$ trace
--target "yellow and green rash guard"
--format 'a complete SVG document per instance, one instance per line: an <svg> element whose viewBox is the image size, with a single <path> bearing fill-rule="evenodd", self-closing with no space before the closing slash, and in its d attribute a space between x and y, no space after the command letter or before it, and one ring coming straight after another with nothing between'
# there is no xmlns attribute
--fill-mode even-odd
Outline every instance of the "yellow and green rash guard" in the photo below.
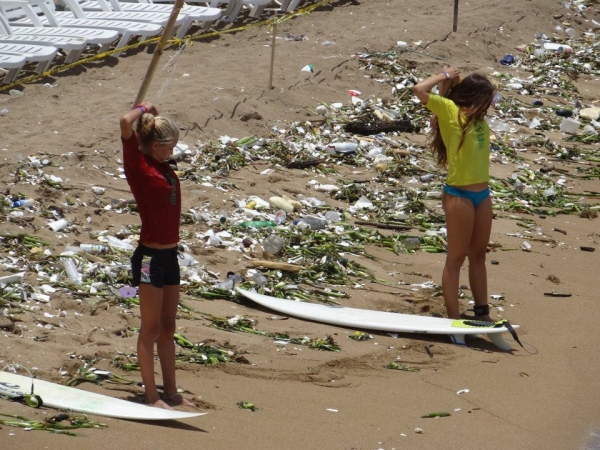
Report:
<svg viewBox="0 0 600 450"><path fill-rule="evenodd" d="M453 101L435 94L430 94L426 107L437 116L442 138L447 150L448 172L447 184L454 186L465 186L489 181L490 128L485 120L473 123L467 129L462 146L458 150L463 130L459 122L459 109Z"/></svg>

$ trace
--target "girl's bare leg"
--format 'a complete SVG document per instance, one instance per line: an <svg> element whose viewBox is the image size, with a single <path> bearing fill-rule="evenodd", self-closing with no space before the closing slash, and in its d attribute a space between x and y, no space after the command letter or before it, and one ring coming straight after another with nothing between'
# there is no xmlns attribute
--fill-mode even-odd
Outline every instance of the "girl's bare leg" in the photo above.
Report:
<svg viewBox="0 0 600 450"><path fill-rule="evenodd" d="M468 250L469 268L469 281L476 306L482 306L488 304L487 272L485 263L486 259L487 245L489 241L492 227L492 203L490 198L488 197L479 205L475 212L473 232L470 245ZM488 314L477 318L488 321L493 321Z"/></svg>
<svg viewBox="0 0 600 450"><path fill-rule="evenodd" d="M170 285L164 287L164 292L160 322L160 330L157 343L157 350L160 361L164 388L165 397L175 404L194 405L177 393L175 369L175 351L174 334L176 330L176 317L180 294L180 289L179 285Z"/></svg>
<svg viewBox="0 0 600 450"><path fill-rule="evenodd" d="M138 361L145 390L146 401L149 405L158 406L168 409L173 409L160 398L157 389L154 374L154 344L159 336L161 327L161 312L163 304L163 289L155 287L149 284L144 283L139 285L141 324L137 345Z"/></svg>
<svg viewBox="0 0 600 450"><path fill-rule="evenodd" d="M458 301L458 297L460 270L467 254L473 231L475 210L471 201L465 198L449 195L444 192L443 201L443 206L445 211L447 232L448 251L442 277L442 284L444 300L447 312L449 318L456 319L460 319L460 314Z"/></svg>

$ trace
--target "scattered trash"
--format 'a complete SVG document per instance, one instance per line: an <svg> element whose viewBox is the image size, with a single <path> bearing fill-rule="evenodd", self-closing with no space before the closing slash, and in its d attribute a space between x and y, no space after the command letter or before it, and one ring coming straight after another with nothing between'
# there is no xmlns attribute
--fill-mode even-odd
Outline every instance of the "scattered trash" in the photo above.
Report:
<svg viewBox="0 0 600 450"><path fill-rule="evenodd" d="M419 372L420 370L419 368L408 366L410 365L400 365L394 362L391 362L384 366L384 368L395 370L411 372Z"/></svg>
<svg viewBox="0 0 600 450"><path fill-rule="evenodd" d="M301 71L306 72L314 72L314 66L311 64L309 64L305 66L301 69Z"/></svg>
<svg viewBox="0 0 600 450"><path fill-rule="evenodd" d="M595 250L595 248L593 247L586 246L582 246L581 245L580 250L588 252L594 252Z"/></svg>
<svg viewBox="0 0 600 450"><path fill-rule="evenodd" d="M507 54L499 61L501 65L509 66L513 64L515 60L514 56L511 54Z"/></svg>
<svg viewBox="0 0 600 450"><path fill-rule="evenodd" d="M121 297L124 298L132 298L137 296L137 289L133 287L128 286L124 286L120 288L119 288L118 292Z"/></svg>
<svg viewBox="0 0 600 450"><path fill-rule="evenodd" d="M53 231L57 232L62 230L66 228L69 224L69 222L65 219L59 219L59 220L52 222L48 224Z"/></svg>
<svg viewBox="0 0 600 450"><path fill-rule="evenodd" d="M258 410L258 408L252 403L244 401L241 401L237 403L237 406L241 409L248 410L254 412Z"/></svg>
<svg viewBox="0 0 600 450"><path fill-rule="evenodd" d="M565 133L572 134L577 134L577 132L581 124L579 121L566 117L564 117L560 125L560 130Z"/></svg>
<svg viewBox="0 0 600 450"><path fill-rule="evenodd" d="M9 203L13 208L24 207L30 207L34 205L35 201L32 199L21 199L23 200L19 200L12 202L9 201Z"/></svg>
<svg viewBox="0 0 600 450"><path fill-rule="evenodd" d="M458 391L457 390L457 395L460 395L464 393L468 393L471 391L468 389L462 389Z"/></svg>
<svg viewBox="0 0 600 450"><path fill-rule="evenodd" d="M355 331L354 333L348 336L351 339L358 341L365 341L373 339L373 336L367 333L358 331Z"/></svg>
<svg viewBox="0 0 600 450"><path fill-rule="evenodd" d="M426 414L420 417L423 418L435 418L446 417L451 416L451 414L446 412L435 412L427 414Z"/></svg>
<svg viewBox="0 0 600 450"><path fill-rule="evenodd" d="M324 229L327 225L327 220L316 217L308 216L294 222L294 224L301 228L307 228L313 230L320 230Z"/></svg>
<svg viewBox="0 0 600 450"><path fill-rule="evenodd" d="M109 252L109 247L99 244L87 244L83 243L81 244L80 245L80 249L85 252L87 253L94 254L104 254Z"/></svg>

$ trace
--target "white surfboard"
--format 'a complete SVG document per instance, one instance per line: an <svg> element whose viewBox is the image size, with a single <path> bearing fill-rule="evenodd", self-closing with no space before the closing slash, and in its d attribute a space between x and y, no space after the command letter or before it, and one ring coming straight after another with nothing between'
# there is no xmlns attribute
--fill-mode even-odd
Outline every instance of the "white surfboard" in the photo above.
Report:
<svg viewBox="0 0 600 450"><path fill-rule="evenodd" d="M503 350L511 350L512 348L503 338L502 334L510 331L505 327L498 328L482 327L472 327L464 328L452 326L454 320L450 319L396 313L316 304L277 298L237 288L238 292L247 298L263 306L284 314L313 321L361 329L391 332L397 332L423 334L449 334L454 343L465 346L465 335L485 334L498 347ZM517 324L511 326L515 329L519 328Z"/></svg>
<svg viewBox="0 0 600 450"><path fill-rule="evenodd" d="M197 413L172 410L149 406L107 396L37 379L34 379L34 394L41 397L44 406L75 412L132 420L160 420L181 419L195 417L207 414L208 413ZM31 394L31 380L30 376L24 376L0 370L0 393L10 397L17 397L23 394Z"/></svg>

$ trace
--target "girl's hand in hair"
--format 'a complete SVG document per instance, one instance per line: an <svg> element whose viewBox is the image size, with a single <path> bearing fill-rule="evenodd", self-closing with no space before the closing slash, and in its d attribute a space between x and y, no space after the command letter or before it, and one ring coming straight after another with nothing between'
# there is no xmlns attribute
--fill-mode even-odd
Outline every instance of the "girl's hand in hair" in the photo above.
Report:
<svg viewBox="0 0 600 450"><path fill-rule="evenodd" d="M439 92L441 96L446 97L451 88L455 86L460 80L459 70L449 66L444 66L443 70L444 74L448 74L449 78L441 82L439 86Z"/></svg>
<svg viewBox="0 0 600 450"><path fill-rule="evenodd" d="M448 80L452 80L454 83L458 81L460 77L460 71L457 69L453 67L449 66L444 66L443 72L444 72L448 74Z"/></svg>
<svg viewBox="0 0 600 450"><path fill-rule="evenodd" d="M141 104L145 107L146 107L149 113L155 116L157 116L159 115L158 111L156 107L153 103L149 102L142 102Z"/></svg>

